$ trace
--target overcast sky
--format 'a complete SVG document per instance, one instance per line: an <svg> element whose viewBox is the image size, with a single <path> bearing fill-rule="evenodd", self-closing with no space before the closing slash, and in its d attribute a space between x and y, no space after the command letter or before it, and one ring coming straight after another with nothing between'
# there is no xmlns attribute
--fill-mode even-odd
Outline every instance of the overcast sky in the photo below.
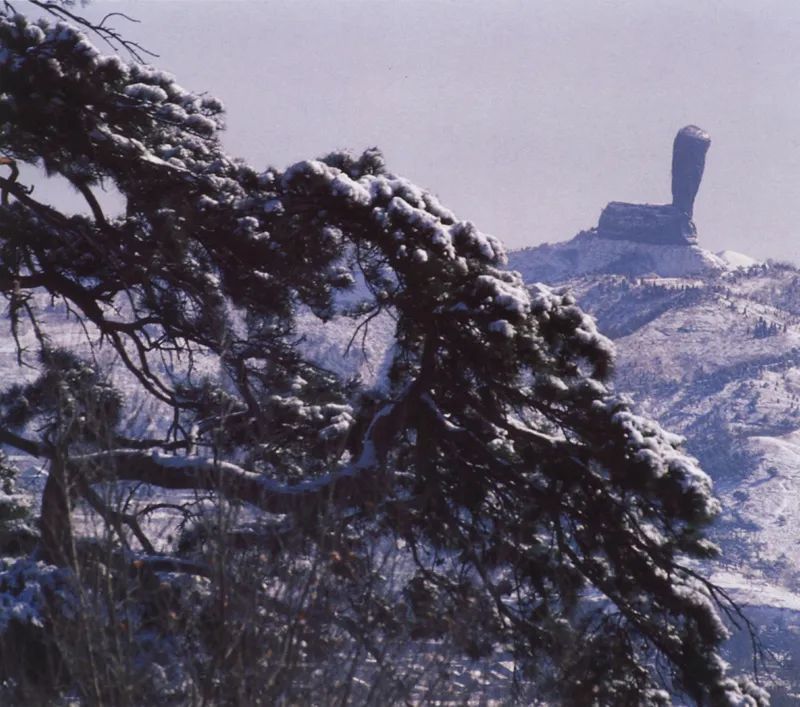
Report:
<svg viewBox="0 0 800 707"><path fill-rule="evenodd" d="M175 74L184 87L217 95L228 106L227 148L258 166L283 166L342 147L357 151L377 144L384 152L391 169L432 190L455 212L513 247L565 240L596 223L602 207L610 200L658 203L670 202L671 143L678 128L693 122L710 133L712 142L694 213L701 245L712 250L733 249L763 258L800 259L800 3L795 0L671 0L555 0L551 2L488 0L130 0L115 2L96 0L84 10L91 16L121 10L141 20L141 25L117 24L161 56L152 63Z"/></svg>

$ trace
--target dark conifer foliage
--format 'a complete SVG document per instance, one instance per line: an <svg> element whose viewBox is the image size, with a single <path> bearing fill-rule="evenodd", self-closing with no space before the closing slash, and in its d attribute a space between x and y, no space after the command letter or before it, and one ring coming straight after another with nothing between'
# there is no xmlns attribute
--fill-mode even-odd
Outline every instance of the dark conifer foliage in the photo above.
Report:
<svg viewBox="0 0 800 707"><path fill-rule="evenodd" d="M671 690L708 705L766 705L766 696L748 681L729 677L718 650L727 633L720 614L742 623L736 607L698 572L696 561L716 554L702 532L718 511L707 477L681 449L681 440L636 414L608 388L614 349L568 295L524 285L517 273L505 271L502 245L445 209L432 194L389 172L377 149L357 157L336 153L287 168L259 170L225 154L218 141L224 113L218 100L184 91L171 76L143 64L101 54L84 28L60 20L31 22L8 5L0 13L0 151L16 165L35 165L70 181L87 205L82 213L64 213L48 205L18 179L0 178L0 288L9 305L8 337L34 331L38 352L19 351L40 373L0 394L0 439L11 451L40 459L49 472L42 492L39 555L51 568L36 597L39 625L52 626L51 660L59 664L48 690L131 705L157 683L140 670L143 662L159 660L175 700L247 704L332 700L379 704L410 699L422 689L421 675L406 666L416 652L451 652L453 662L511 657L518 670L505 698L537 696L573 705L669 704ZM367 332L372 317L387 314L395 321L394 357L385 382L373 388L337 376L303 354L299 311L350 323L355 341ZM71 652L57 614L67 592L104 607L91 618L96 643ZM183 535L169 543L153 537L147 515L114 505L116 494L146 494L147 502L184 515ZM39 303L45 296L74 314L86 333L75 348L55 340ZM102 519L107 543L92 542L76 520L76 509L87 507ZM161 424L143 431L128 421L142 399L159 411ZM102 185L115 186L125 201L124 213L106 213L96 195ZM13 579L34 572L29 560L5 565L3 590L17 597ZM115 353L111 369L86 354L88 341ZM115 663L97 660L97 646L115 646ZM196 513L198 494L220 512ZM123 601L139 607L134 615L117 616Z"/></svg>

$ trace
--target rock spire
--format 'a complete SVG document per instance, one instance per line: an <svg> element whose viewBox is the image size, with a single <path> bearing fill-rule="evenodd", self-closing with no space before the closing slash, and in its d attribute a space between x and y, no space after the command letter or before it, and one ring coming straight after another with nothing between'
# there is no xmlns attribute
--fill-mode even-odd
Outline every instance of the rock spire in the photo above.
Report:
<svg viewBox="0 0 800 707"><path fill-rule="evenodd" d="M672 172L672 204L691 218L693 214L694 201L698 191L704 170L706 153L710 144L710 137L706 132L694 125L690 125L681 129L676 135L673 145Z"/></svg>
<svg viewBox="0 0 800 707"><path fill-rule="evenodd" d="M610 202L602 212L596 231L598 236L614 240L623 240L661 245L692 245L697 243L697 232L692 217L694 203L704 171L706 153L710 144L710 138L706 132L694 125L689 125L678 131L673 144L672 171L672 203L663 205L635 204L620 202Z"/></svg>

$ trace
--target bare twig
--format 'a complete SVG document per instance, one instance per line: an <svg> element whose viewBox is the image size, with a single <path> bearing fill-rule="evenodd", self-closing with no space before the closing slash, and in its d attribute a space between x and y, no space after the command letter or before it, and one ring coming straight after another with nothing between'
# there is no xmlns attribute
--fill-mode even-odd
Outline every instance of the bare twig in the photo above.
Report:
<svg viewBox="0 0 800 707"><path fill-rule="evenodd" d="M125 39L121 32L106 23L109 19L120 17L132 23L141 22L121 12L114 12L106 14L99 22L95 23L82 16L70 11L60 4L55 2L40 0L29 0L30 3L38 7L56 18L70 21L88 30L98 36L111 48L116 52L124 51L134 60L140 63L145 63L145 57L157 58L159 55L147 49L137 42ZM6 2L6 8L14 11L11 5Z"/></svg>

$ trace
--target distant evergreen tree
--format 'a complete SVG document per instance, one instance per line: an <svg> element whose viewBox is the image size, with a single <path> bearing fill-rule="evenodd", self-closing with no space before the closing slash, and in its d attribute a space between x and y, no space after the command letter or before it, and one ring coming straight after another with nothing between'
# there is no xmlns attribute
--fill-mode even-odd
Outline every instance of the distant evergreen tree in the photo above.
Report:
<svg viewBox="0 0 800 707"><path fill-rule="evenodd" d="M0 451L0 555L14 555L26 550L30 551L36 540L36 532L29 526L30 509L25 496L19 490L17 486L18 471L6 454Z"/></svg>
<svg viewBox="0 0 800 707"><path fill-rule="evenodd" d="M7 4L0 12L0 143L8 161L38 166L69 181L86 202L86 213L66 214L39 200L15 177L0 179L0 288L10 304L10 335L32 332L40 350L39 379L7 389L0 401L0 442L48 463L48 478L41 498L42 559L73 570L79 614L66 612L64 593L52 593L53 649L67 665L51 688L93 703L140 704L147 690L171 690L175 700L237 704L402 702L420 694L422 675L409 661L418 647L433 664L447 649L467 660L511 658L516 663L515 694L523 703L535 696L570 705L668 704L671 690L704 705L761 705L767 696L746 679L729 678L718 648L728 633L719 614L738 620L737 608L689 562L716 555L702 531L719 511L707 476L681 451L681 440L635 414L607 388L614 350L569 296L525 284L505 269L501 244L445 209L432 194L389 172L377 149L356 157L338 152L282 170L258 170L223 153L218 136L224 114L218 100L189 93L157 69L100 53L79 29L64 23L31 22ZM303 354L299 313L349 322L355 342L385 312L396 322L393 356L386 380L372 389L329 372ZM36 303L41 293L64 304L84 325L87 341L100 341L118 357L111 382L96 363L60 349ZM145 519L164 503L185 517L181 542L156 542ZM108 544L99 547L73 522L76 503L100 515ZM164 424L143 431L124 422L143 398L155 405ZM124 198L125 214L105 213L95 192L112 184ZM125 500L149 487L145 511L133 513ZM207 498L216 503L213 523L197 509ZM58 3L32 2L64 18L68 15ZM444 690L457 702L468 698L444 679ZM93 29L110 41L123 41L102 24ZM237 508L249 509L238 524L229 521Z"/></svg>
<svg viewBox="0 0 800 707"><path fill-rule="evenodd" d="M767 322L763 317L759 317L753 328L753 338L760 339L775 336L780 333L781 329L780 325L775 322Z"/></svg>

